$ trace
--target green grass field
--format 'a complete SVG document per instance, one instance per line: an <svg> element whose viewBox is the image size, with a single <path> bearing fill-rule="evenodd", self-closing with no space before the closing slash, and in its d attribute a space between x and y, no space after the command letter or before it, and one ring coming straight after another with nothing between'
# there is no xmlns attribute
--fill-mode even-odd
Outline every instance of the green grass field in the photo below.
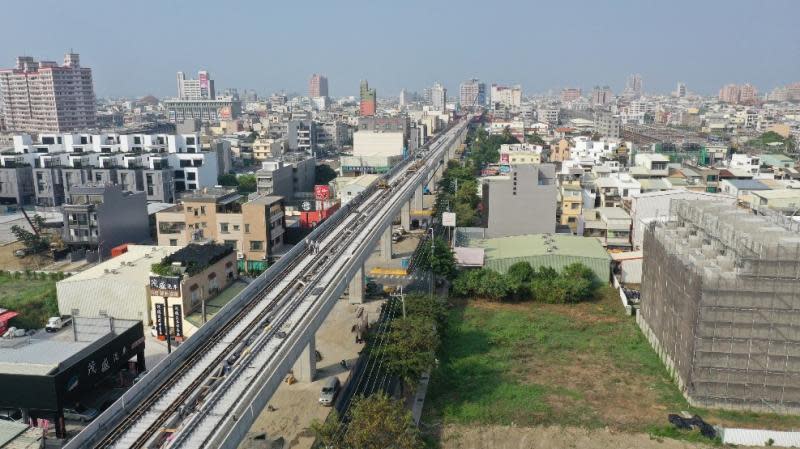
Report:
<svg viewBox="0 0 800 449"><path fill-rule="evenodd" d="M27 278L24 274L17 278L7 274L0 274L0 307L18 312L19 316L11 320L11 325L21 328L29 329L34 328L42 328L50 316L58 315L58 308L56 298L55 280L43 277L38 279Z"/></svg>
<svg viewBox="0 0 800 449"><path fill-rule="evenodd" d="M713 424L777 428L800 428L800 417L701 410L690 408L632 318L625 315L615 291L609 287L600 291L596 301L574 305L555 305L534 303L502 304L475 301L456 303L450 313L448 329L443 337L440 365L434 373L426 405L425 422L430 424L568 425L587 427L609 427L616 430L643 432L669 437L667 414L685 411L699 414Z"/></svg>

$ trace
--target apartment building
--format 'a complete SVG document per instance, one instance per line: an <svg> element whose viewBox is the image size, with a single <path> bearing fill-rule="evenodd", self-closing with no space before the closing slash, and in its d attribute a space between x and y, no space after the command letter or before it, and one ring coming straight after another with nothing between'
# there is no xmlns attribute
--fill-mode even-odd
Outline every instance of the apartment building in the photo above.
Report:
<svg viewBox="0 0 800 449"><path fill-rule="evenodd" d="M299 152L303 153L314 156L317 148L317 136L316 123L312 120L290 120L287 124L287 133L288 147L290 151Z"/></svg>
<svg viewBox="0 0 800 449"><path fill-rule="evenodd" d="M620 207L601 207L597 208L584 210L580 218L580 222L578 228L578 232L584 236L598 238L604 247L611 249L630 249L632 245L631 240L632 219L628 213Z"/></svg>
<svg viewBox="0 0 800 449"><path fill-rule="evenodd" d="M477 79L473 78L460 84L459 94L460 106L463 108L473 108L482 107L486 104L487 100L486 84Z"/></svg>
<svg viewBox="0 0 800 449"><path fill-rule="evenodd" d="M500 156L499 160L501 164L517 165L522 164L540 164L542 161L542 154L544 150L542 146L533 144L524 143L522 144L502 144L499 150Z"/></svg>
<svg viewBox="0 0 800 449"><path fill-rule="evenodd" d="M124 243L144 243L150 240L149 223L145 194L141 192L135 193L123 191L120 186L100 183L89 183L79 186L73 186L62 208L63 222L62 239L67 246L76 249L98 250L101 256L109 256L111 248Z"/></svg>
<svg viewBox="0 0 800 449"><path fill-rule="evenodd" d="M256 172L257 192L263 195L274 195L281 196L290 201L299 192L312 192L314 187L315 179L316 159L312 158L275 159L262 162L262 168Z"/></svg>
<svg viewBox="0 0 800 449"><path fill-rule="evenodd" d="M13 136L14 152L0 156L0 179L7 179L8 184L0 184L0 198L8 202L18 196L24 205L30 203L29 190L34 192L34 203L43 206L60 206L73 187L87 183L120 184L125 190L146 193L147 201L174 202L177 193L215 185L219 174L224 169L225 151L202 151L198 134L173 135L161 134L152 135L138 134L125 135L113 134L41 134L34 140L29 134Z"/></svg>
<svg viewBox="0 0 800 449"><path fill-rule="evenodd" d="M279 196L255 195L248 200L234 190L219 188L207 188L200 191L184 194L181 199L181 203L156 214L158 241L159 245L168 246L184 245L211 241L226 244L237 250L240 258L245 260L244 267L247 271L260 271L264 269L275 248L280 247L283 243L283 235L285 231L283 198Z"/></svg>
<svg viewBox="0 0 800 449"><path fill-rule="evenodd" d="M322 97L328 97L328 80L326 76L318 74L313 74L309 82L309 97L313 98Z"/></svg>
<svg viewBox="0 0 800 449"><path fill-rule="evenodd" d="M538 233L555 233L557 193L555 167L551 164L531 165L513 165L508 176L485 183L482 188L483 205L485 214L484 225L487 229L486 236L497 237Z"/></svg>
<svg viewBox="0 0 800 449"><path fill-rule="evenodd" d="M563 226L568 226L573 234L577 232L579 219L583 210L583 188L577 183L566 184L562 183L559 193L559 204L558 223Z"/></svg>
<svg viewBox="0 0 800 449"><path fill-rule="evenodd" d="M80 65L80 59L78 53L66 53L63 66L51 61L36 61L30 56L19 56L13 69L0 69L0 99L2 103L1 111L6 128L13 131L36 132L62 132L96 127L96 110L91 69Z"/></svg>
<svg viewBox="0 0 800 449"><path fill-rule="evenodd" d="M198 79L186 79L184 72L177 72L177 78L178 98L182 100L212 100L216 99L215 85L213 80L207 71L198 71Z"/></svg>
<svg viewBox="0 0 800 449"><path fill-rule="evenodd" d="M595 114L594 121L594 130L603 137L617 139L621 136L621 120L620 116L606 111L600 111Z"/></svg>

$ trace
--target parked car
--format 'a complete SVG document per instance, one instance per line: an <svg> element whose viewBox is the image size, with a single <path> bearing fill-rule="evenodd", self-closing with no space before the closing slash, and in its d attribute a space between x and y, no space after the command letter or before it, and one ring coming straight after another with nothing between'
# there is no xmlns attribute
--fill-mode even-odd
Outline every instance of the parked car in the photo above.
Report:
<svg viewBox="0 0 800 449"><path fill-rule="evenodd" d="M319 399L319 403L324 406L332 406L337 395L340 389L340 382L337 376L333 376L327 380L322 389L320 395Z"/></svg>
<svg viewBox="0 0 800 449"><path fill-rule="evenodd" d="M91 421L97 417L99 413L96 409L92 408L88 408L83 406L77 403L74 407L70 408L64 408L64 418L68 420L84 422L88 422Z"/></svg>

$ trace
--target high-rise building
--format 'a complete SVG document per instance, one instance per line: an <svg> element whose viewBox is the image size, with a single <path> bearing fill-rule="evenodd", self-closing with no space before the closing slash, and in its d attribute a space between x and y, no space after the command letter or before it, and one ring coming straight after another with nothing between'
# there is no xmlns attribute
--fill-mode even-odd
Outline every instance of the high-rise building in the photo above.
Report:
<svg viewBox="0 0 800 449"><path fill-rule="evenodd" d="M591 104L594 106L603 106L611 102L613 95L611 90L609 86L605 86L601 87L599 86L595 86L592 93L592 97Z"/></svg>
<svg viewBox="0 0 800 449"><path fill-rule="evenodd" d="M362 80L360 84L360 116L371 116L375 115L377 108L377 100L376 89L370 89L367 80Z"/></svg>
<svg viewBox="0 0 800 449"><path fill-rule="evenodd" d="M432 88L431 93L431 102L434 110L439 111L443 111L446 109L447 95L447 91L441 83L437 82Z"/></svg>
<svg viewBox="0 0 800 449"><path fill-rule="evenodd" d="M682 82L678 82L677 84L675 94L674 92L675 97L680 98L686 97L687 93L686 85Z"/></svg>
<svg viewBox="0 0 800 449"><path fill-rule="evenodd" d="M409 96L408 92L404 89L401 89L401 91L399 97L399 105L402 107L407 106L409 103Z"/></svg>
<svg viewBox="0 0 800 449"><path fill-rule="evenodd" d="M459 96L461 108L468 108L481 107L486 104L486 84L481 82L477 79L472 79L462 83L461 82Z"/></svg>
<svg viewBox="0 0 800 449"><path fill-rule="evenodd" d="M52 61L43 61L39 62L28 56L17 57L15 68L0 70L0 98L2 102L3 119L7 130L33 132L61 132L77 130L85 130L96 126L96 110L91 69L80 66L79 55L75 53L67 53L61 66Z"/></svg>
<svg viewBox="0 0 800 449"><path fill-rule="evenodd" d="M637 97L641 96L642 92L642 79L640 74L633 74L629 76L627 81L625 90L623 95L627 97Z"/></svg>
<svg viewBox="0 0 800 449"><path fill-rule="evenodd" d="M313 74L309 82L309 97L313 98L320 97L328 97L328 79L323 75L317 74Z"/></svg>
<svg viewBox="0 0 800 449"><path fill-rule="evenodd" d="M582 90L579 88L564 88L561 92L561 102L565 103L574 101L579 99L582 95Z"/></svg>
<svg viewBox="0 0 800 449"><path fill-rule="evenodd" d="M729 84L722 87L719 92L719 100L722 102L734 104L753 104L757 102L757 91L755 87L748 83L740 86L735 84Z"/></svg>
<svg viewBox="0 0 800 449"><path fill-rule="evenodd" d="M184 72L177 72L178 99L182 100L214 100L216 97L214 86L214 82L207 71L198 71L198 79L186 79Z"/></svg>
<svg viewBox="0 0 800 449"><path fill-rule="evenodd" d="M727 103L738 103L739 99L740 89L738 85L733 84L729 84L722 87L719 92L719 101Z"/></svg>
<svg viewBox="0 0 800 449"><path fill-rule="evenodd" d="M519 107L521 104L522 93L521 86L517 85L510 87L492 84L490 93L492 106L494 109L503 108L512 108Z"/></svg>
<svg viewBox="0 0 800 449"><path fill-rule="evenodd" d="M757 91L755 87L748 83L746 83L740 87L739 103L744 104L753 104L757 102Z"/></svg>

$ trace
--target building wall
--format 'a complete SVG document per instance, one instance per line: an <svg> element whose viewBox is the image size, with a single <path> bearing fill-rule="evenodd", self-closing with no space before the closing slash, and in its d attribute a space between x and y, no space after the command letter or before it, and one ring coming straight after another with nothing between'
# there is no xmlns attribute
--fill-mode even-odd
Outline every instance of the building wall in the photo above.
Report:
<svg viewBox="0 0 800 449"><path fill-rule="evenodd" d="M404 139L405 137L403 132L380 132L358 131L353 134L353 156L402 156L404 152L405 143Z"/></svg>
<svg viewBox="0 0 800 449"><path fill-rule="evenodd" d="M147 243L150 239L149 222L146 196L142 192L137 193L123 192L118 189L107 188L104 197L103 203L96 207L98 225L99 247L103 255L109 254L112 247L125 243Z"/></svg>
<svg viewBox="0 0 800 449"><path fill-rule="evenodd" d="M495 181L485 184L483 194L486 217L487 237L495 237L541 233L555 233L557 199L556 182L554 166L547 164L541 165L517 165L513 167L509 180Z"/></svg>
<svg viewBox="0 0 800 449"><path fill-rule="evenodd" d="M243 236L243 245L241 251L247 260L266 260L269 253L270 244L269 229L269 208L260 203L252 203L243 205L242 210L242 220L245 225ZM253 247L257 244L258 248Z"/></svg>
<svg viewBox="0 0 800 449"><path fill-rule="evenodd" d="M16 167L14 168L0 168L0 199L4 202L12 202L18 205L29 205L34 203L35 198L32 167Z"/></svg>

